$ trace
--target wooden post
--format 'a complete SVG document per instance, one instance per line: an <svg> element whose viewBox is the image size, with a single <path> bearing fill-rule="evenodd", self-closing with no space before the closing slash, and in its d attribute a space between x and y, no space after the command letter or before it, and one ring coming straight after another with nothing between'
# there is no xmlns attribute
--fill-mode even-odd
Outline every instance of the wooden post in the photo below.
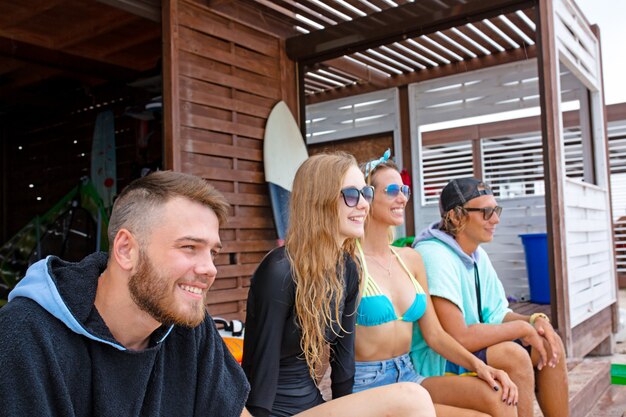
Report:
<svg viewBox="0 0 626 417"><path fill-rule="evenodd" d="M163 84L163 140L164 168L176 171L181 171L180 154L180 115L178 60L178 0L164 0L162 4L162 13L163 60L162 64Z"/></svg>
<svg viewBox="0 0 626 417"><path fill-rule="evenodd" d="M565 183L564 162L560 107L560 90L558 54L556 47L554 21L553 0L539 0L536 7L537 19L538 69L539 81L545 186L546 216L548 239L548 250L552 316L565 345L567 355L572 356L572 333L569 309L567 260L565 250L566 231L564 221L565 214L564 205L564 189Z"/></svg>
<svg viewBox="0 0 626 417"><path fill-rule="evenodd" d="M412 166L412 147L410 130L411 119L410 121L408 86L405 85L398 88L398 106L399 110L400 130L402 153L402 166L410 175L413 171ZM413 202L420 200L416 197L412 197L406 206L405 215L405 228L407 237L416 235L414 216L415 210ZM412 193L419 195L419 178L412 178Z"/></svg>

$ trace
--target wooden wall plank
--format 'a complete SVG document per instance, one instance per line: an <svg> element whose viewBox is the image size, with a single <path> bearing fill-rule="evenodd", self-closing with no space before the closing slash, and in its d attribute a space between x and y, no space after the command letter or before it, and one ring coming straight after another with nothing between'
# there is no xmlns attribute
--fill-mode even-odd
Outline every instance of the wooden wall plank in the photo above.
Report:
<svg viewBox="0 0 626 417"><path fill-rule="evenodd" d="M273 78L276 78L276 74L280 71L276 60L268 56L238 47L234 47L229 43L183 27L180 28L181 36L185 37L186 41L180 49L202 57L207 57L225 64L245 69L251 72Z"/></svg>
<svg viewBox="0 0 626 417"><path fill-rule="evenodd" d="M169 150L179 162L176 169L203 177L223 193L231 205L231 215L228 222L221 230L223 248L218 261L218 277L208 297L209 313L227 318L245 319L245 304L251 274L265 254L277 245L267 186L264 177L262 148L266 119L277 100L286 101L294 113L298 115L295 64L286 57L283 39L278 34L272 35L260 21L258 26L240 21L193 0L167 0L177 5L168 7L179 13L169 15L170 34L176 35L175 50L169 54L177 60L164 60L164 65L175 78L170 81L177 89L170 88L169 93L174 95L165 99L179 112L176 120L169 124L170 132ZM165 44L170 45L173 41L165 39Z"/></svg>
<svg viewBox="0 0 626 417"><path fill-rule="evenodd" d="M233 91L227 88L221 87L224 91L224 95L218 95L214 89L215 85L200 80L183 77L180 82L181 90L180 99L199 104L208 105L222 109L226 109L263 118L267 118L269 114L267 110L267 106L256 105L243 99L229 98Z"/></svg>
<svg viewBox="0 0 626 417"><path fill-rule="evenodd" d="M180 54L180 73L189 77L199 79L239 89L242 89L262 96L276 99L280 99L280 86L279 81L274 79L240 71L208 58L204 58L181 50Z"/></svg>
<svg viewBox="0 0 626 417"><path fill-rule="evenodd" d="M188 27L203 33L217 37L258 52L277 58L281 55L281 51L275 38L254 30L243 25L211 12L210 10L190 1L181 1L180 21L180 25Z"/></svg>

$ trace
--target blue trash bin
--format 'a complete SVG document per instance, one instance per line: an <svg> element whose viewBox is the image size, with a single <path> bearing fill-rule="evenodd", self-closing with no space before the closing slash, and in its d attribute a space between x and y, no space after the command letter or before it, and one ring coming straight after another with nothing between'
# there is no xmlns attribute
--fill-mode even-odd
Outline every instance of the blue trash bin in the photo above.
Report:
<svg viewBox="0 0 626 417"><path fill-rule="evenodd" d="M520 234L525 251L526 263L528 273L530 290L530 297L532 302L540 304L550 304L551 300L550 293L548 259L547 233L532 233L530 234Z"/></svg>

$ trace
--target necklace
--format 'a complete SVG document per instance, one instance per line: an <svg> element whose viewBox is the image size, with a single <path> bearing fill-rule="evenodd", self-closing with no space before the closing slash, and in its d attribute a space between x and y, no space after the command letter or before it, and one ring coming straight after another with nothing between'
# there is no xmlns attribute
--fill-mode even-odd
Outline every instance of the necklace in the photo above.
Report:
<svg viewBox="0 0 626 417"><path fill-rule="evenodd" d="M391 253L389 257L389 259L387 267L386 267L381 263L374 257L371 255L366 255L384 270L387 272L388 277L391 277L391 272L390 270L393 258L393 254Z"/></svg>

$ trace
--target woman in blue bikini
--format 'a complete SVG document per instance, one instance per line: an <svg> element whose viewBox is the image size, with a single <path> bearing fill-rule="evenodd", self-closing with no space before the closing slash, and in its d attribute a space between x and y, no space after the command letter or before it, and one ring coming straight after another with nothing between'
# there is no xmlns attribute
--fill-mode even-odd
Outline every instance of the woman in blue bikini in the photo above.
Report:
<svg viewBox="0 0 626 417"><path fill-rule="evenodd" d="M428 293L426 276L420 254L409 248L394 248L390 245L391 227L404 224L404 210L410 195L410 188L404 184L396 166L390 158L388 150L381 159L368 162L363 168L367 183L374 186L375 193L365 228L365 235L357 247L363 270L360 301L357 314L356 339L356 371L353 393L397 382L410 381L418 383L428 390L435 404L437 416L467 417L472 416L517 416L516 404L518 399L517 387L513 384L505 372L490 367L465 349L443 330L438 320ZM414 323L420 327L428 344L441 355L475 372L478 377L448 376L425 378L415 372L409 356Z"/></svg>

